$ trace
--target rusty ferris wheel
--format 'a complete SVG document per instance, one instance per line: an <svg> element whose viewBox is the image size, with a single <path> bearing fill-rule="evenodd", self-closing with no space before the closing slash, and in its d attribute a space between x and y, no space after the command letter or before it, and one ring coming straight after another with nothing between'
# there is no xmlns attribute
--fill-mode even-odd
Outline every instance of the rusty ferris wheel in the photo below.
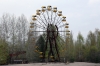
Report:
<svg viewBox="0 0 100 66"><path fill-rule="evenodd" d="M45 49L43 51L39 50L40 51L35 50L40 54L40 58L44 59L42 60L45 61L45 59L51 60L54 61L60 61L61 54L63 53L60 53L66 50L65 47L66 46L65 43L66 42L65 38L62 37L65 37L65 34L68 38L70 34L69 32L71 31L68 30L69 26L67 25L69 25L66 21L66 17L64 16L62 16L62 11L58 11L57 8L57 7L48 6L46 7L47 6L42 6L42 9L40 10L36 10L36 15L33 15L32 18L33 21L29 24L31 24L30 28L31 30L35 27L34 26L38 28L34 31L33 29L33 32L36 32L40 34L45 34L45 39L44 37L45 41L45 44L43 48Z"/></svg>

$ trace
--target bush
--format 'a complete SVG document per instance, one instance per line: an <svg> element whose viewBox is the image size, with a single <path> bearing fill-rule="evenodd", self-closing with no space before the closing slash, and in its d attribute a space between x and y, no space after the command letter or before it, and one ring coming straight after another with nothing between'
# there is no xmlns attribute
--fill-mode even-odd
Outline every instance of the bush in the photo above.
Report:
<svg viewBox="0 0 100 66"><path fill-rule="evenodd" d="M7 47L7 43L3 41L3 42L0 41L1 42L0 45L0 64L7 64L8 52Z"/></svg>
<svg viewBox="0 0 100 66"><path fill-rule="evenodd" d="M7 63L7 57L5 56L0 56L0 65L8 64Z"/></svg>
<svg viewBox="0 0 100 66"><path fill-rule="evenodd" d="M73 63L75 60L73 57L72 58L71 57L69 61Z"/></svg>
<svg viewBox="0 0 100 66"><path fill-rule="evenodd" d="M100 61L100 53L96 47L94 46L93 45L90 49L89 53L87 58L88 58L89 61L95 63L99 63Z"/></svg>

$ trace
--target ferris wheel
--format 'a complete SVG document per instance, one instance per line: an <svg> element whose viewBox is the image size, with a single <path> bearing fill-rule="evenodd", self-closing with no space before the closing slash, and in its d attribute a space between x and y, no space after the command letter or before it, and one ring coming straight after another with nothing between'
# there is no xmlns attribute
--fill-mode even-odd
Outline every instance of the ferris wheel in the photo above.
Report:
<svg viewBox="0 0 100 66"><path fill-rule="evenodd" d="M60 61L60 57L63 55L61 55L63 51L64 52L66 49L65 50L66 46L66 37L69 37L70 33L69 33L70 31L68 30L69 26L67 25L69 25L66 21L66 17L64 16L62 16L62 11L58 11L57 8L58 7L47 6L47 7L45 6L40 7L43 9L39 10L36 10L36 15L33 15L32 18L33 21L29 23L31 24L30 27L31 31L35 32L39 35L38 36L42 35L45 41L44 49L43 51L39 50L40 51L36 50L36 52L40 53L40 58L44 59L43 60L44 62L46 58L47 59L53 61ZM34 30L32 29L37 28Z"/></svg>

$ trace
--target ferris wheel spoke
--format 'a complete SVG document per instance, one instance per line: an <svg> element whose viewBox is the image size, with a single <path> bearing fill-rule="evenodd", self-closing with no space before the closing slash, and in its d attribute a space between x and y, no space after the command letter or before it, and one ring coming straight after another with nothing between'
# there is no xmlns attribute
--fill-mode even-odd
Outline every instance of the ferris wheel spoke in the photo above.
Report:
<svg viewBox="0 0 100 66"><path fill-rule="evenodd" d="M64 24L57 27L60 28L66 25Z"/></svg>
<svg viewBox="0 0 100 66"><path fill-rule="evenodd" d="M62 36L59 36L57 37L63 41L63 43L67 43L65 42L64 41L61 37Z"/></svg>
<svg viewBox="0 0 100 66"><path fill-rule="evenodd" d="M44 27L46 27L46 25L41 24L42 23L38 20L36 21L40 23L41 26L42 25Z"/></svg>
<svg viewBox="0 0 100 66"><path fill-rule="evenodd" d="M61 22L62 18L58 18L60 19L58 20L57 21L56 25L57 25Z"/></svg>
<svg viewBox="0 0 100 66"><path fill-rule="evenodd" d="M60 16L59 16L55 24L56 25L57 24L59 19L60 19Z"/></svg>
<svg viewBox="0 0 100 66"><path fill-rule="evenodd" d="M60 34L60 36L65 37L65 35Z"/></svg>
<svg viewBox="0 0 100 66"><path fill-rule="evenodd" d="M63 43L59 41L61 40L57 39L57 41L58 43ZM58 46L60 45L61 46L57 48L60 49L60 47L64 47L60 44L56 46Z"/></svg>
<svg viewBox="0 0 100 66"><path fill-rule="evenodd" d="M44 21L46 20L42 19L41 15L40 17L42 21L45 25L45 26L49 25Z"/></svg>
<svg viewBox="0 0 100 66"><path fill-rule="evenodd" d="M43 16L47 24L48 24L48 22L43 12L42 14Z"/></svg>
<svg viewBox="0 0 100 66"><path fill-rule="evenodd" d="M55 21L55 20L57 16L56 12L55 15L53 23L54 25Z"/></svg>
<svg viewBox="0 0 100 66"><path fill-rule="evenodd" d="M62 17L57 23L57 25L61 24L62 22Z"/></svg>
<svg viewBox="0 0 100 66"><path fill-rule="evenodd" d="M44 23L42 19L41 18L40 16L40 18L38 17L44 24L46 26L47 26L45 22Z"/></svg>
<svg viewBox="0 0 100 66"><path fill-rule="evenodd" d="M46 29L46 27L39 25L35 23L35 26L39 27L43 29Z"/></svg>
<svg viewBox="0 0 100 66"><path fill-rule="evenodd" d="M52 19L53 11L51 11L51 23L49 24L52 24Z"/></svg>
<svg viewBox="0 0 100 66"><path fill-rule="evenodd" d="M38 19L37 22L44 27L44 26ZM37 24L37 23L33 23L36 24Z"/></svg>
<svg viewBox="0 0 100 66"><path fill-rule="evenodd" d="M57 41L61 43L60 45L59 43L59 48L62 49L66 48L65 47L64 45L66 45L62 42L60 42L59 40Z"/></svg>
<svg viewBox="0 0 100 66"><path fill-rule="evenodd" d="M38 28L45 29L42 27L36 25L34 25L37 26ZM36 32L40 32L40 31L36 31ZM35 31L34 31L35 32Z"/></svg>
<svg viewBox="0 0 100 66"><path fill-rule="evenodd" d="M62 38L65 38L65 35L60 35ZM65 39L63 39L63 40L64 40Z"/></svg>
<svg viewBox="0 0 100 66"><path fill-rule="evenodd" d="M46 10L46 11L48 18L46 19L50 20L48 12L50 12ZM48 20L48 22L49 22L49 21Z"/></svg>
<svg viewBox="0 0 100 66"><path fill-rule="evenodd" d="M47 36L44 36L44 39L46 43Z"/></svg>

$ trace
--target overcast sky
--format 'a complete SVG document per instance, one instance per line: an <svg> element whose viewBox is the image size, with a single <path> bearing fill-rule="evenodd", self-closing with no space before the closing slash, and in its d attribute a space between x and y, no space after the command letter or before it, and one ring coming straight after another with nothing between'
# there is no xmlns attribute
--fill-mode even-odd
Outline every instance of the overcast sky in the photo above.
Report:
<svg viewBox="0 0 100 66"><path fill-rule="evenodd" d="M90 30L93 31L96 29L94 28L100 28L100 0L0 0L0 17L1 17L3 13L7 13L14 14L17 16L21 16L19 15L24 14L29 20L33 13L34 14L35 14L37 9L41 9L41 6L46 6L50 5L54 7L55 6L59 9L57 10L62 10L64 16L65 15L67 17L67 21L70 25L69 24L69 29L73 32L74 36L75 39L78 33L78 32L82 32L81 33L85 38L86 36Z"/></svg>

